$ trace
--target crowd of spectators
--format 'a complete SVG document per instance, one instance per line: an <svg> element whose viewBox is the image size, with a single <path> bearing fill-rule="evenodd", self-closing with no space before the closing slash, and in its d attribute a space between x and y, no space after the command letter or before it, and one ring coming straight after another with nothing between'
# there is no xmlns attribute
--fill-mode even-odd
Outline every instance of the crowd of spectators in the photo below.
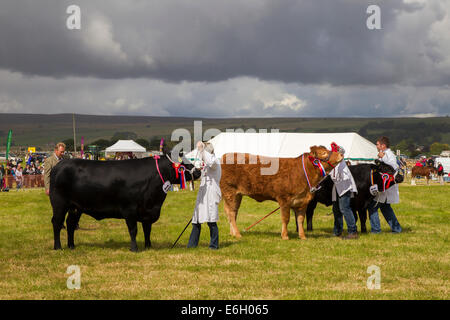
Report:
<svg viewBox="0 0 450 320"><path fill-rule="evenodd" d="M0 191L9 191L9 186L7 185L6 176L12 176L16 183L16 188L20 189L24 186L24 182L25 176L32 175L42 175L44 170L43 165L44 160L45 162L45 157L41 157L39 158L32 155L28 154L25 160L25 162L12 160L8 160L5 164L0 164Z"/></svg>

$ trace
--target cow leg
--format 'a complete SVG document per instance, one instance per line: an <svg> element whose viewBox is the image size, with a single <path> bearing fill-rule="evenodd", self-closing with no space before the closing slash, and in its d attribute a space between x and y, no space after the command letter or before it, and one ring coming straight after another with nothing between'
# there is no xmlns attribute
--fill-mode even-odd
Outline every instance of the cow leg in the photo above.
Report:
<svg viewBox="0 0 450 320"><path fill-rule="evenodd" d="M67 227L68 242L68 246L71 250L75 248L74 241L74 233L75 231L81 216L81 211L80 213L77 209L71 208L73 209L69 209L69 213L66 221Z"/></svg>
<svg viewBox="0 0 450 320"><path fill-rule="evenodd" d="M60 234L60 232L63 226L66 213L67 213L67 208L64 204L60 203L63 201L60 201L56 200L56 196L54 196L54 199L51 199L53 210L53 216L51 220L53 225L54 241L54 250L58 250L61 249Z"/></svg>
<svg viewBox="0 0 450 320"><path fill-rule="evenodd" d="M131 240L130 251L135 252L139 251L138 250L138 249L136 241L137 229L137 222L135 219L127 218L126 221L127 225Z"/></svg>
<svg viewBox="0 0 450 320"><path fill-rule="evenodd" d="M359 208L361 209L358 209L359 218L360 218L361 229L361 233L367 233L366 225L367 217L367 209L363 208Z"/></svg>
<svg viewBox="0 0 450 320"><path fill-rule="evenodd" d="M239 207L240 207L242 196L241 194L235 194L231 196L224 196L224 209L227 215L229 223L230 223L230 235L231 235L237 238L241 238L241 235L237 226L236 221Z"/></svg>
<svg viewBox="0 0 450 320"><path fill-rule="evenodd" d="M355 208L352 208L352 211L355 219L355 223L357 223L358 219L358 213L359 211L353 209Z"/></svg>
<svg viewBox="0 0 450 320"><path fill-rule="evenodd" d="M290 207L286 205L281 205L280 203L281 211L281 215L282 225L281 236L283 240L287 240L289 239L287 226L289 222L290 216ZM303 230L303 223L300 227L301 230Z"/></svg>
<svg viewBox="0 0 450 320"><path fill-rule="evenodd" d="M306 214L306 211L308 207L304 208L297 209L295 210L296 220L298 231L299 238L303 240L306 240L306 236L304 231L304 227L303 227Z"/></svg>
<svg viewBox="0 0 450 320"><path fill-rule="evenodd" d="M313 225L312 221L315 209L317 205L317 200L314 199L310 201L307 207L306 213L307 227L307 231L312 231L313 229ZM297 225L297 233L298 231L298 219L296 219Z"/></svg>
<svg viewBox="0 0 450 320"><path fill-rule="evenodd" d="M144 234L145 242L145 249L147 249L151 248L151 242L150 238L152 223L148 221L143 221L142 224Z"/></svg>

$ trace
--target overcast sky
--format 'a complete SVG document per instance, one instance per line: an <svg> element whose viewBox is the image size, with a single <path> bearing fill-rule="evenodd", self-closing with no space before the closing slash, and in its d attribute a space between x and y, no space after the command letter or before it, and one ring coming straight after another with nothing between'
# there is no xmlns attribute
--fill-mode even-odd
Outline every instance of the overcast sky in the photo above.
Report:
<svg viewBox="0 0 450 320"><path fill-rule="evenodd" d="M0 0L0 112L112 114L207 117L245 117L306 116L310 117L439 116L450 114L450 0L217 0ZM368 30L366 8L373 3L381 8L381 30ZM69 30L66 25L68 5L77 4L81 10L81 30Z"/></svg>

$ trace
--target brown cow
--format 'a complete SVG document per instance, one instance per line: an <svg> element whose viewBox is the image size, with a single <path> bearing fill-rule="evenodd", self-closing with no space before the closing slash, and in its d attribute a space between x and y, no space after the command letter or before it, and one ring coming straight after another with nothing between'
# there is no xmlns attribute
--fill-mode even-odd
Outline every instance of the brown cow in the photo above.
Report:
<svg viewBox="0 0 450 320"><path fill-rule="evenodd" d="M427 184L429 184L429 181L431 174L437 174L437 170L435 167L429 166L423 167L419 166L415 166L412 168L411 175L411 185L416 185L415 181L416 177L417 176L421 176L426 177Z"/></svg>
<svg viewBox="0 0 450 320"><path fill-rule="evenodd" d="M243 195L247 195L259 202L267 200L277 201L281 208L282 229L281 234L282 239L288 239L287 227L290 217L290 208L294 210L298 226L298 234L301 239L306 239L303 226L307 205L313 197L307 181L307 176L311 186L316 186L322 177L318 168L309 160L319 159L328 174L344 157L339 153L328 150L322 146L312 146L310 152L296 158L274 158L235 153L225 154L222 158L222 174L220 185L224 202L224 206L230 225L230 234L238 238L241 236L236 224L237 215ZM263 168L267 168L268 163L272 164L275 160L278 164L278 171L270 175L261 174ZM302 159L305 160L306 177L304 173ZM246 161L236 161L237 159Z"/></svg>

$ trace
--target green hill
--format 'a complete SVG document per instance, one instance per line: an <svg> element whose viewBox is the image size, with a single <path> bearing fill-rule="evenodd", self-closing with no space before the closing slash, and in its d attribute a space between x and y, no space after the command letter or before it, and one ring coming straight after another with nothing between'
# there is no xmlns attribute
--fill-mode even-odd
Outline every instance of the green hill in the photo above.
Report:
<svg viewBox="0 0 450 320"><path fill-rule="evenodd" d="M100 139L111 140L114 136L119 137L124 134L128 134L135 139L140 138L156 143L163 136L169 142L172 131L178 128L185 128L193 134L194 120L201 120L203 132L210 128L216 128L222 131L229 129L264 129L268 130L277 129L281 132L357 132L373 142L380 135L390 136L393 145L401 143L407 148L413 149L423 145L426 151L433 142L450 144L450 117L424 118L230 118L224 119L173 117L125 116L75 115L77 140L78 144L83 135L86 145ZM8 114L2 113L0 117L0 150L4 151L8 130L13 129L13 147L22 149L29 146L34 146L44 150L50 150L54 143L73 138L72 119L72 114Z"/></svg>

